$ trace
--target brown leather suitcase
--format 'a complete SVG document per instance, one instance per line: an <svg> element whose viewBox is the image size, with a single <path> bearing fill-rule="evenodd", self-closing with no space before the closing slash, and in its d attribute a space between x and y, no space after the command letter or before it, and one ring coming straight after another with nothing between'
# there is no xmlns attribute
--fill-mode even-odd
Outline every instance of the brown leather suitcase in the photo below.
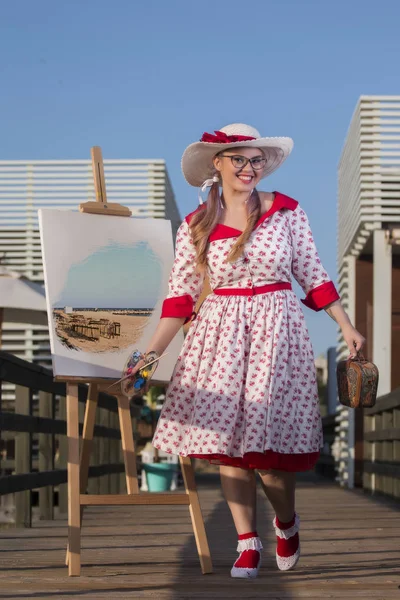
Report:
<svg viewBox="0 0 400 600"><path fill-rule="evenodd" d="M374 406L376 401L379 376L379 371L375 364L365 359L360 352L357 357L340 361L337 365L337 379L339 400L342 405L352 408L363 408Z"/></svg>

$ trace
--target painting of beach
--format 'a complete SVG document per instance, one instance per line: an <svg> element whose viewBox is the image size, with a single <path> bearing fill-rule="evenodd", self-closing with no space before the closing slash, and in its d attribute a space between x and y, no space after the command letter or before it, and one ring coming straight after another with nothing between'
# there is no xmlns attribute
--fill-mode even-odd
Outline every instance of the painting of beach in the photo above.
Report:
<svg viewBox="0 0 400 600"><path fill-rule="evenodd" d="M127 347L139 341L152 313L152 309L124 310L112 309L108 310L100 309L67 309L54 309L53 314L56 333L62 344L71 349L87 352L114 352Z"/></svg>
<svg viewBox="0 0 400 600"><path fill-rule="evenodd" d="M59 376L119 377L130 353L135 349L144 350L159 321L162 302L167 292L169 274L173 261L173 244L170 222L159 219L141 219L82 214L78 212L44 209L39 212L39 217L44 264L46 292L54 373ZM172 359L163 361L159 369L165 379L169 379L180 345L179 340L173 344Z"/></svg>

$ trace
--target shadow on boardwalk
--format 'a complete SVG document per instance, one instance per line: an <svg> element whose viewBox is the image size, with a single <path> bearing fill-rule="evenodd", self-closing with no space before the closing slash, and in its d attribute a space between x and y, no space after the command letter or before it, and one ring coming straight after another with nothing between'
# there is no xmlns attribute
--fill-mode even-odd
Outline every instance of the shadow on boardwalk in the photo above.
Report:
<svg viewBox="0 0 400 600"><path fill-rule="evenodd" d="M301 518L301 532L302 558L294 571L280 573L275 562L275 539L272 523L274 512L260 489L258 496L258 531L264 546L262 567L257 580L232 580L229 575L230 569L236 557L236 537L233 525L222 496L211 511L207 511L206 488L202 490L203 503L215 574L203 577L203 582L193 571L191 596L185 596L181 587L184 582L189 583L187 566L189 559L195 567L196 559L195 541L191 539L182 550L182 566L175 583L175 598L268 598L277 600L303 598L339 598L343 599L364 598L375 598L381 600L400 599L399 545L400 519L399 504L393 501L372 499L362 493L343 490L311 473L298 475L297 510Z"/></svg>
<svg viewBox="0 0 400 600"><path fill-rule="evenodd" d="M273 512L259 489L258 530L265 547L263 563L258 580L231 580L229 572L236 555L236 535L230 515L221 494L218 477L198 477L201 501L214 565L214 574L202 576L200 568L187 507L182 506L146 507L93 507L85 513L82 540L82 577L69 579L64 564L67 529L65 519L38 523L34 528L25 530L3 530L0 534L0 599L42 598L47 600L75 598L90 599L154 598L160 600L258 598L288 600L311 597L320 600L327 598L392 600L400 598L399 547L400 522L398 508L394 503L375 501L361 494L344 491L326 482L302 477L299 483L297 507L301 520L302 558L296 570L286 573L278 572L275 562L275 542L272 522Z"/></svg>

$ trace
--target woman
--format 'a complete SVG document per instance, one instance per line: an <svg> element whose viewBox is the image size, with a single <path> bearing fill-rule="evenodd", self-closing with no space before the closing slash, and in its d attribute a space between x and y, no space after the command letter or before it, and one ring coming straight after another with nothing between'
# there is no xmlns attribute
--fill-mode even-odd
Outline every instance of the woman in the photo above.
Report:
<svg viewBox="0 0 400 600"><path fill-rule="evenodd" d="M292 274L307 295L302 303L315 310L323 309L339 324L352 357L362 348L365 340L353 327L341 305L335 288L320 262L305 213L296 201L278 192L258 192L256 187L262 179L278 168L290 154L293 144L291 138L262 138L257 130L247 125L232 124L212 134L204 134L201 141L190 145L183 154L182 169L188 184L210 189L207 202L184 220L177 234L175 260L169 282L169 292L163 304L162 318L145 354L162 354L185 321L192 320L173 374L153 442L156 447L167 452L206 459L220 465L222 487L237 530L239 556L231 570L232 577L252 578L257 576L260 565L262 545L256 530L256 471L260 475L263 488L276 514L273 522L277 537L276 559L280 570L292 569L300 557L299 519L295 512L295 472L312 469L318 458L322 437L313 353L301 306L291 288ZM197 316L192 312L201 292L205 273L209 278L213 292L204 301Z"/></svg>

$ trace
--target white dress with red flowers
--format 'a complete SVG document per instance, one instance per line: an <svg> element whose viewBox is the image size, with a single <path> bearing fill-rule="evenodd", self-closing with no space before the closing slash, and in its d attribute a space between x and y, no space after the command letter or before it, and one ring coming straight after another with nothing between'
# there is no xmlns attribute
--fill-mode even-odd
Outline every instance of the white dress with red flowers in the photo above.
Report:
<svg viewBox="0 0 400 600"><path fill-rule="evenodd" d="M322 435L313 352L301 305L291 289L257 288L279 283L289 284L293 275L306 294L303 304L317 311L338 298L336 290L319 260L307 217L296 201L277 192L271 209L260 218L245 248L244 254L234 263L226 263L226 257L241 231L219 224L210 236L207 271L212 289L223 295L211 294L205 299L196 318L192 321L174 370L153 441L154 446L169 453L202 457L214 462L246 468L275 469L294 471L307 470L315 464L322 442ZM201 292L204 277L197 273L195 251L190 235L190 214L179 228L176 241L176 256L169 283L169 292L163 306L162 317L190 317Z"/></svg>

